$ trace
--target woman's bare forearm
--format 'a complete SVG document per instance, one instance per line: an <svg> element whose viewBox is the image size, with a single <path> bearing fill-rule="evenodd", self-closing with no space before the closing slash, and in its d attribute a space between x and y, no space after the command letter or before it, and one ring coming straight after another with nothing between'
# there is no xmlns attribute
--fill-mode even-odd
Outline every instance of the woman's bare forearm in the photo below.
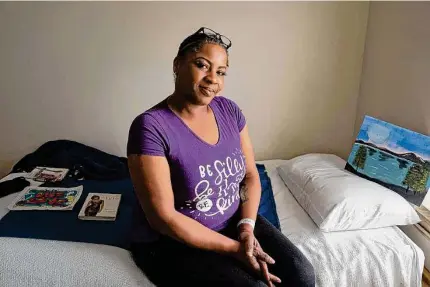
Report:
<svg viewBox="0 0 430 287"><path fill-rule="evenodd" d="M157 224L152 224L159 232L195 248L216 252L222 254L233 255L239 251L239 242L229 238L221 234L206 227L195 220L188 217L174 210L170 216L163 216L165 220L159 219Z"/></svg>
<svg viewBox="0 0 430 287"><path fill-rule="evenodd" d="M258 175L251 174L246 176L243 182L240 190L241 206L241 218L250 218L256 220L259 204L261 196L261 186Z"/></svg>

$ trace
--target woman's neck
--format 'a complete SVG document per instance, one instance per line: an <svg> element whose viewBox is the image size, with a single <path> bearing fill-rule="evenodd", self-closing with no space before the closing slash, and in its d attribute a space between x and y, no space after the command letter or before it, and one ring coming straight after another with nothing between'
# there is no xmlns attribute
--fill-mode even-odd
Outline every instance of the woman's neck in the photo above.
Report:
<svg viewBox="0 0 430 287"><path fill-rule="evenodd" d="M210 108L206 105L199 105L193 104L186 100L186 97L178 94L176 93L171 94L167 99L167 103L170 108L177 113L183 117L188 118L192 118L207 115L209 111L210 113Z"/></svg>

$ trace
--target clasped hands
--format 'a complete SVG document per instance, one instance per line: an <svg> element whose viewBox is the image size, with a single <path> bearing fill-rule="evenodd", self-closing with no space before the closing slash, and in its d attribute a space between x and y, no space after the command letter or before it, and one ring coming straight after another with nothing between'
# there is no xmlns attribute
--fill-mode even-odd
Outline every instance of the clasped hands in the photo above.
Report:
<svg viewBox="0 0 430 287"><path fill-rule="evenodd" d="M258 241L255 237L253 232L253 228L247 224L243 224L238 227L238 234L239 232L238 240L240 244L239 251L235 255L236 259L237 259L243 263L250 269L261 276L269 287L275 286L274 283L281 283L280 278L270 273L268 269L268 264L275 264L275 260L266 253L262 249Z"/></svg>

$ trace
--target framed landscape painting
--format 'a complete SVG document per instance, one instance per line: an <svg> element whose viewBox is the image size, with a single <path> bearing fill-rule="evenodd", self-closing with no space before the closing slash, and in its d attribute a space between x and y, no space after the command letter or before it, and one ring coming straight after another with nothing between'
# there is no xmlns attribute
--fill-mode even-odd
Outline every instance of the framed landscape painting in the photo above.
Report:
<svg viewBox="0 0 430 287"><path fill-rule="evenodd" d="M345 169L362 177L382 185L394 191L402 196L411 203L420 206L426 195L430 187L430 137L406 129L368 116L366 116L363 122L348 159Z"/></svg>

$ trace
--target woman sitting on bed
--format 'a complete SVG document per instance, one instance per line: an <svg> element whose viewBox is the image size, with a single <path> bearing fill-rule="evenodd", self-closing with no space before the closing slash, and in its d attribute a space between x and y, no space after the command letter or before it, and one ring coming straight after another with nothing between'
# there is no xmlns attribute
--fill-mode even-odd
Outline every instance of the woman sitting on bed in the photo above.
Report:
<svg viewBox="0 0 430 287"><path fill-rule="evenodd" d="M144 214L140 217L141 221L132 249L135 260L139 266L155 284L165 286L264 286L263 282L270 286L315 286L313 267L301 252L279 231L266 220L257 215L261 191L258 172L256 168L252 146L244 116L238 106L233 101L218 95L223 89L228 66L228 53L231 43L229 39L207 28L202 28L182 41L173 64L175 87L174 93L135 119L130 128L127 150L132 180Z"/></svg>

